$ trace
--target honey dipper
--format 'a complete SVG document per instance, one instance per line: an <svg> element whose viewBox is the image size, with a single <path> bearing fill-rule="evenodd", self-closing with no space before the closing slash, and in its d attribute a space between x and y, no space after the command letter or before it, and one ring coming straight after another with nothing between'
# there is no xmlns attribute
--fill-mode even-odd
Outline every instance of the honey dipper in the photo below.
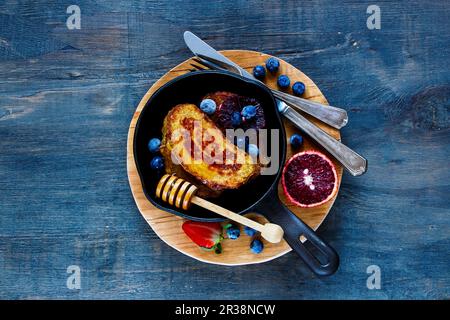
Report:
<svg viewBox="0 0 450 320"><path fill-rule="evenodd" d="M206 200L195 195L198 188L191 183L174 175L165 174L158 183L156 190L156 197L161 198L163 201L182 209L187 210L192 203L246 226L250 227L262 233L261 236L271 243L277 243L281 241L283 237L284 231L279 225L271 223L261 224Z"/></svg>

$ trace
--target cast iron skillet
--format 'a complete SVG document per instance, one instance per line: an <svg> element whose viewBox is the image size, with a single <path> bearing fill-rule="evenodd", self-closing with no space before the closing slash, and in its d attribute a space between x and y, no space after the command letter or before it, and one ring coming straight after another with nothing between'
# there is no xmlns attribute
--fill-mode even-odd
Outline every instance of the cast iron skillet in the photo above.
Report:
<svg viewBox="0 0 450 320"><path fill-rule="evenodd" d="M338 269L339 259L336 251L318 237L315 232L286 208L278 198L277 187L285 159L286 147L285 131L278 113L274 97L266 87L255 81L244 79L230 73L219 71L201 71L186 74L178 77L164 85L154 93L146 104L141 113L136 125L134 141L134 155L137 167L146 197L157 207L163 210L191 220L212 222L224 220L215 214L197 206L192 206L188 211L179 210L163 202L155 196L155 188L161 175L150 169L150 162L152 157L147 147L148 141L153 137L161 137L161 131L164 118L170 109L174 106L181 103L192 103L199 105L202 96L208 93L216 91L227 91L251 97L257 98L263 106L266 118L266 126L270 129L279 129L279 135L278 148L280 163L278 171L275 175L261 175L237 190L228 190L222 193L220 197L212 200L217 204L240 214L251 212L257 212L262 214L270 221L279 225L284 229L286 241L300 256L314 273L321 275L331 275ZM308 241L303 243L298 239L303 235Z"/></svg>

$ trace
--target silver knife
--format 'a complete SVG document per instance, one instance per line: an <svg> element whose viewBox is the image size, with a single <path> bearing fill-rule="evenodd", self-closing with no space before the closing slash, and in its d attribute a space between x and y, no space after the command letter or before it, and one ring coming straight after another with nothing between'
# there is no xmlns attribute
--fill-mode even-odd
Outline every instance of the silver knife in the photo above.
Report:
<svg viewBox="0 0 450 320"><path fill-rule="evenodd" d="M295 125L307 134L321 145L337 159L352 175L357 176L366 172L367 168L367 160L360 155L329 135L324 131L316 126L296 111L283 101L276 99L279 111ZM232 67L234 71L244 77L254 79L252 75L227 58L219 53L196 36L187 30L184 34L185 41L192 52L201 58L209 60L220 65L227 65Z"/></svg>
<svg viewBox="0 0 450 320"><path fill-rule="evenodd" d="M302 111L309 114L335 128L339 129L346 125L348 121L347 112L343 109L331 106L327 106L291 95L281 91L269 88L277 99L283 100L287 104L295 109ZM259 81L250 73L229 59L224 56L190 31L185 31L184 36L185 43L194 54L206 60L210 60L228 69L239 74L244 77Z"/></svg>

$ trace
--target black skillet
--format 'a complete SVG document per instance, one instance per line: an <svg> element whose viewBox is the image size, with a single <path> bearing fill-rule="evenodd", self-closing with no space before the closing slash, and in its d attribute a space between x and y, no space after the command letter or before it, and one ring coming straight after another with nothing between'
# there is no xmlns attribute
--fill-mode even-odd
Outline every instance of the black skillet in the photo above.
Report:
<svg viewBox="0 0 450 320"><path fill-rule="evenodd" d="M152 156L148 150L147 145L149 140L154 137L161 137L161 131L164 118L170 109L174 106L181 103L193 103L199 105L200 100L205 94L216 91L227 91L258 99L264 109L267 129L280 129L278 148L280 163L279 169L275 175L261 175L237 190L227 190L212 202L240 214L251 212L256 212L265 216L268 220L281 226L285 233L284 237L293 250L298 253L311 270L318 275L331 275L338 269L339 259L336 251L327 244L309 227L282 204L278 197L278 183L285 160L286 148L285 130L277 110L275 99L270 91L260 83L237 76L227 72L219 71L203 71L189 73L175 78L158 89L147 102L141 113L136 125L134 141L134 155L137 167L146 197L158 208L190 220L209 222L224 220L217 215L198 206L193 206L188 210L179 210L163 202L155 196L155 189L161 174L150 169L150 163ZM304 236L308 240L304 244L299 240L300 236Z"/></svg>

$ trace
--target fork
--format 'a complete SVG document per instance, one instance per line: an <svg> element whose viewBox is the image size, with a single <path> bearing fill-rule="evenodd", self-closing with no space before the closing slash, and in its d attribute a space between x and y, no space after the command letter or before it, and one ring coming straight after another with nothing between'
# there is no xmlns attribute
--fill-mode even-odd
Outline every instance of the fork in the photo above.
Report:
<svg viewBox="0 0 450 320"><path fill-rule="evenodd" d="M336 160L340 162L353 176L358 176L364 174L367 169L367 160L363 157L315 125L300 114L283 101L279 99L276 99L279 112L291 121L294 125L307 134L334 156ZM204 67L215 70L223 70L225 69L209 61L206 61L200 58L194 58L194 61L202 65L200 66L191 63L191 66L198 70L206 70Z"/></svg>

